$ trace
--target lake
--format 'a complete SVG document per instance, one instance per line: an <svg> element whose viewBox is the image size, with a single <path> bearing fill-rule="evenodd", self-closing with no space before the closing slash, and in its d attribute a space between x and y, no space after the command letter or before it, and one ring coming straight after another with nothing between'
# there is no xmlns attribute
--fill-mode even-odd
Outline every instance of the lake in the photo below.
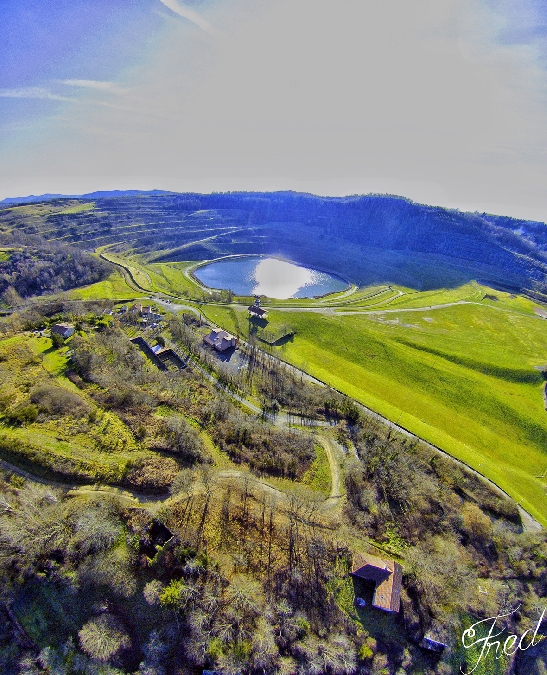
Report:
<svg viewBox="0 0 547 675"><path fill-rule="evenodd" d="M239 258L225 259L199 267L194 271L194 275L201 283L210 288L231 290L237 295L247 296L252 295L264 295L271 298L281 299L296 298L308 298L345 290L348 286L347 282L337 276L277 259L257 256L248 256Z"/></svg>

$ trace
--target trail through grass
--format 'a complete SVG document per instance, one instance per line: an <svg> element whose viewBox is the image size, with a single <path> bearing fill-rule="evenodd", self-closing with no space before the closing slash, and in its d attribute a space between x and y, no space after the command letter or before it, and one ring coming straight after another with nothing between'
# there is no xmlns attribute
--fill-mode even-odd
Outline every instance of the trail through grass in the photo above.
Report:
<svg viewBox="0 0 547 675"><path fill-rule="evenodd" d="M460 459L492 480L510 494L541 522L547 524L546 479L539 478L547 467L547 413L544 408L542 390L544 379L536 367L547 363L547 324L533 315L533 302L493 291L486 295L477 287L436 294L435 300L446 300L447 293L455 303L465 294L478 304L460 304L429 311L333 316L304 312L285 313L271 308L268 318L272 327L289 321L296 330L295 338L276 351L280 356ZM205 314L228 330L236 331L244 316L243 310L217 306L204 308ZM429 307L433 294L427 294L422 305ZM415 294L414 301L418 304L419 294Z"/></svg>

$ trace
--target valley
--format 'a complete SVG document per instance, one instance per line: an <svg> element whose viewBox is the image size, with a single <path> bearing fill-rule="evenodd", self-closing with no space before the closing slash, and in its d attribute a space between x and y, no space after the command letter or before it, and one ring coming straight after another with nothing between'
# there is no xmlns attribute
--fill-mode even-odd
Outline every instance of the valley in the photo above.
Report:
<svg viewBox="0 0 547 675"><path fill-rule="evenodd" d="M545 405L547 354L545 235L538 224L423 207L385 196L330 201L309 195L236 193L225 195L139 195L61 200L0 208L0 231L3 316L0 321L0 478L5 574L16 579L19 551L32 583L15 588L6 610L19 617L21 640L44 650L49 644L44 626L66 614L62 632L67 640L101 596L118 609L105 615L133 640L133 646L113 650L109 667L137 672L146 635L156 630L169 663L181 657L188 673L210 666L227 673L259 673L266 643L274 672L310 672L325 649L332 657L321 673L414 673L424 675L457 672L466 655L457 639L458 629L513 598L532 608L545 590L545 528L547 521L547 413ZM348 278L340 291L316 298L259 298L260 313L249 311L256 298L202 285L193 272L208 261L260 254ZM349 574L355 552L380 556L403 564L402 615L390 615L354 603L363 590ZM12 514L27 512L33 528L44 528L40 507L57 529L66 512L72 525L39 551L29 543L33 533ZM104 530L97 553L82 553L74 541L88 521L126 534L110 539ZM518 656L517 661L485 659L484 673L526 672L533 660ZM223 329L238 347L222 353L203 342L213 329ZM183 621L191 645L181 650L163 628ZM450 648L439 656L418 646L426 633L447 641ZM89 591L69 609L68 588L74 581ZM151 531L166 527L173 543L151 544ZM51 263L68 266L61 284L45 272ZM280 599L289 606L285 619L271 613ZM107 583L103 569L114 561L119 572ZM63 340L54 334L57 326L70 326L73 334ZM142 636L130 616L134 610L143 621ZM255 614L235 598L261 607ZM210 593L219 597L213 617ZM27 614L30 602L40 621Z"/></svg>

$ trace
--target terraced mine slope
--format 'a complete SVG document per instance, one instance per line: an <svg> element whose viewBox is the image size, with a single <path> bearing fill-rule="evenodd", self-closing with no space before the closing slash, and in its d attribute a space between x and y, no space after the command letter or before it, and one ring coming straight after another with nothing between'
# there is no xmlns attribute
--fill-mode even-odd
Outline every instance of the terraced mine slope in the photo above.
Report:
<svg viewBox="0 0 547 675"><path fill-rule="evenodd" d="M22 235L35 234L60 242L75 244L91 249L111 245L114 252L129 251L145 256L148 262L209 259L229 254L262 253L275 254L338 273L361 285L390 282L422 290L446 286L456 286L472 279L539 292L545 291L547 237L544 224L482 214L473 214L416 204L401 198L381 196L326 198L294 193L232 193L213 195L184 194L127 196L89 200L55 200L46 203L16 206L0 210L0 232Z"/></svg>

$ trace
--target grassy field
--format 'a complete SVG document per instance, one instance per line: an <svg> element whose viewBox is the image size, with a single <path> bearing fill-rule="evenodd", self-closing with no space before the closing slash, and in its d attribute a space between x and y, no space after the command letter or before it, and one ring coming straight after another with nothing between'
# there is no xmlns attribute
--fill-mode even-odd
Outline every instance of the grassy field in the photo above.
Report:
<svg viewBox="0 0 547 675"><path fill-rule="evenodd" d="M81 480L99 479L114 482L121 479L130 460L150 454L138 448L130 431L114 413L97 409L94 405L65 375L67 364L69 345L57 350L53 349L50 338L25 335L0 340L0 358L3 364L2 394L3 400L15 403L26 400L26 389L37 385L54 383L79 395L86 401L94 415L93 422L66 416L20 426L8 425L0 415L0 455L8 461L13 461L24 468L43 475L70 474Z"/></svg>
<svg viewBox="0 0 547 675"><path fill-rule="evenodd" d="M541 522L547 524L546 470L547 466L547 413L544 408L542 389L544 381L538 366L547 365L547 324L533 314L533 302L470 284L460 289L400 296L404 311L387 311L383 313L331 315L307 312L287 312L271 309L268 317L272 328L287 322L296 329L296 337L277 350L280 356L460 459L491 479L510 494ZM204 313L228 330L236 331L246 322L244 309L204 306ZM434 309L430 306L461 302L464 298L468 302Z"/></svg>
<svg viewBox="0 0 547 675"><path fill-rule="evenodd" d="M157 292L175 296L193 296L197 293L201 295L201 289L188 275L189 270L196 266L194 262L153 263L147 263L138 256L124 256L116 255L103 248L98 250L106 260L118 266L120 270L124 270L135 287L145 292Z"/></svg>
<svg viewBox="0 0 547 675"><path fill-rule="evenodd" d="M187 275L189 270L195 267L195 263L181 263L155 263L145 266L150 275L151 279L157 290L166 292L173 295L178 296L188 294L193 297L200 289L195 282L190 279Z"/></svg>
<svg viewBox="0 0 547 675"><path fill-rule="evenodd" d="M93 300L103 299L118 300L146 296L146 292L136 290L128 285L121 271L115 270L107 279L84 287L67 292L70 299Z"/></svg>
<svg viewBox="0 0 547 675"><path fill-rule="evenodd" d="M88 202L90 203L77 204L74 206L66 208L57 213L65 215L70 214L76 214L94 210L95 206L94 202Z"/></svg>
<svg viewBox="0 0 547 675"><path fill-rule="evenodd" d="M124 257L110 253L111 252L101 251L102 257L106 260L125 269L136 286L144 291L151 291L155 290L151 281L149 273L146 271L132 259L128 260Z"/></svg>
<svg viewBox="0 0 547 675"><path fill-rule="evenodd" d="M303 477L302 482L309 487L320 492L326 497L328 496L331 488L331 475L327 456L325 450L321 444L315 444L316 458L308 471Z"/></svg>

